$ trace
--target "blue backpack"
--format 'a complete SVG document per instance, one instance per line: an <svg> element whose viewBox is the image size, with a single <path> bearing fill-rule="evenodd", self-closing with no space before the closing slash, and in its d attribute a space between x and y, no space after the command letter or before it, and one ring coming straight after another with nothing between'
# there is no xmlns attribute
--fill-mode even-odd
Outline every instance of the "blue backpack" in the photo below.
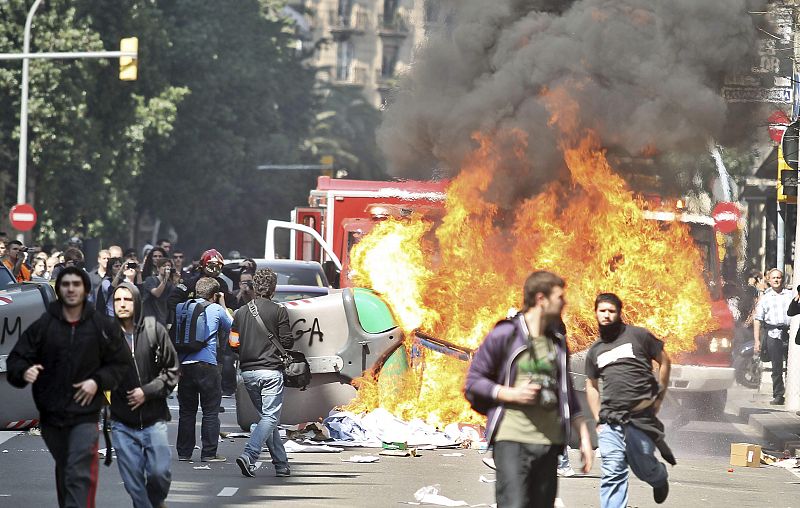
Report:
<svg viewBox="0 0 800 508"><path fill-rule="evenodd" d="M182 354L191 354L199 352L203 349L214 334L201 340L196 339L197 324L200 317L211 304L205 301L198 301L194 299L190 299L182 304L180 304L176 310L175 320L169 332L173 344L177 353ZM187 332L187 323L188 325L188 335Z"/></svg>

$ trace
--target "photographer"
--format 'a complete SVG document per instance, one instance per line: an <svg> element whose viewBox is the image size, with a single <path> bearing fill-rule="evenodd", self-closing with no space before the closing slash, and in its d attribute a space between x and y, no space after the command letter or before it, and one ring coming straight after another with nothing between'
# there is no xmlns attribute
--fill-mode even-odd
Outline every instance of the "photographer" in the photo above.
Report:
<svg viewBox="0 0 800 508"><path fill-rule="evenodd" d="M465 395L474 409L488 415L486 435L489 443L494 445L494 459L497 473L496 502L500 507L553 507L557 492L557 463L559 455L569 441L570 425L579 432L584 474L591 469L593 457L589 433L573 388L568 368L568 354L561 316L564 303L564 281L554 273L536 270L526 279L523 290L524 308L513 319L500 321L486 337L474 356L467 375Z"/></svg>
<svg viewBox="0 0 800 508"><path fill-rule="evenodd" d="M227 459L217 454L220 424L219 413L221 398L221 386L220 373L217 366L217 344L221 334L230 332L232 320L225 307L225 299L217 281L208 277L201 277L195 285L196 298L177 304L174 327L177 342L184 343L194 341L203 342L202 349L195 353L179 353L182 374L178 389L179 417L176 448L180 461L190 461L196 442L196 417L198 409L198 398L202 409L201 436L202 446L200 456L202 462L223 462ZM202 312L194 313L195 306L202 306ZM194 314L197 314L196 322L192 323Z"/></svg>
<svg viewBox="0 0 800 508"><path fill-rule="evenodd" d="M24 247L22 243L16 240L8 242L7 247L6 254L3 258L3 263L13 274L18 282L31 281L31 273L29 269L24 263L27 251L27 247Z"/></svg>
<svg viewBox="0 0 800 508"><path fill-rule="evenodd" d="M170 318L168 304L168 299L174 287L171 281L173 268L172 261L165 258L160 258L154 262L157 273L146 278L143 284L143 314L145 317L152 316L160 323L165 326L170 322Z"/></svg>

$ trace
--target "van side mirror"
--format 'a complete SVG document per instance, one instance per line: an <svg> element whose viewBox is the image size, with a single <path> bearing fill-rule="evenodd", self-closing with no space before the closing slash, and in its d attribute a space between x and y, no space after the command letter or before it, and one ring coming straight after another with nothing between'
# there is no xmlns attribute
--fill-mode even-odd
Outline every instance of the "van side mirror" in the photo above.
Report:
<svg viewBox="0 0 800 508"><path fill-rule="evenodd" d="M323 270L330 285L334 288L338 289L340 286L340 272L333 261L329 260L323 263Z"/></svg>

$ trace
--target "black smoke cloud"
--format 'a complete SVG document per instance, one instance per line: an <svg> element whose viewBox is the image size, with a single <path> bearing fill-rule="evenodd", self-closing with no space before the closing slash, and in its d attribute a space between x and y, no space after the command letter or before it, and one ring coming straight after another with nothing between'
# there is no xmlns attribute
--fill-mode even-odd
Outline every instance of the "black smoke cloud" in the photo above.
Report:
<svg viewBox="0 0 800 508"><path fill-rule="evenodd" d="M751 64L756 46L756 30L749 12L754 3L743 0L581 0L572 2L501 0L459 0L451 26L430 37L399 89L379 131L379 141L394 176L410 178L429 178L438 169L453 176L474 147L473 132L499 133L515 127L528 133L528 160L522 163L509 157L504 178L519 194L562 173L563 163L554 126L547 126L550 115L540 92L564 85L580 107L579 125L595 130L603 144L635 155L650 147L658 150L705 151L709 137L720 138L735 119L744 131L745 127L719 94L724 74Z"/></svg>

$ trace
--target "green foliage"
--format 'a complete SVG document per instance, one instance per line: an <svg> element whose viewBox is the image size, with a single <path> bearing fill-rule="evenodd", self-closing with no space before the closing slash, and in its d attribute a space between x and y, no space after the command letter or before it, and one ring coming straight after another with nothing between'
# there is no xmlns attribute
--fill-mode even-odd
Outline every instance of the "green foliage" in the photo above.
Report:
<svg viewBox="0 0 800 508"><path fill-rule="evenodd" d="M139 226L156 218L177 230L182 248L189 250L215 247L259 255L267 218L285 218L293 207L303 203L317 176L311 173L268 173L255 170L257 165L317 162L322 155L334 155L337 165L356 178L381 178L385 175L374 137L380 114L356 90L316 90L313 70L304 65L297 51L292 28L283 11L285 0L46 0L35 15L31 51L117 50L121 37L139 37L139 81L118 81L118 60L31 60L30 72L28 189L41 218L34 233L40 241L63 242L68 236L100 237L105 243L140 244L149 239L135 237ZM15 202L21 61L0 62L0 198L5 210ZM21 52L23 27L30 2L19 0L0 1L0 52Z"/></svg>

